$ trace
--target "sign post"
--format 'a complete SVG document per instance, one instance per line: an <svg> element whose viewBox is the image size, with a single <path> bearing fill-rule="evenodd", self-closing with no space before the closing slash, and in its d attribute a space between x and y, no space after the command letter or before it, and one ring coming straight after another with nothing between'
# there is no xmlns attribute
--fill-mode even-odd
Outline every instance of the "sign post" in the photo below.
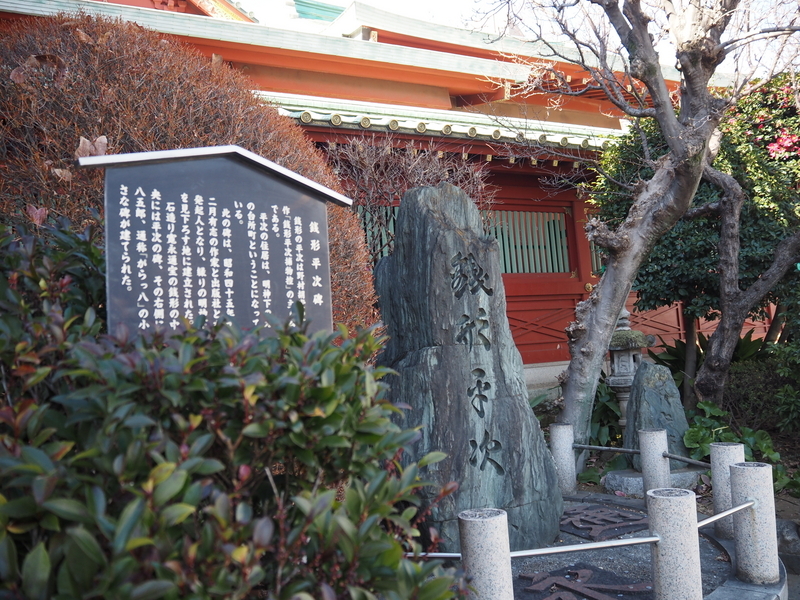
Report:
<svg viewBox="0 0 800 600"><path fill-rule="evenodd" d="M108 323L111 333L121 324L138 333L177 329L184 318L191 322L202 314L210 324L226 319L245 329L268 325L267 314L286 321L295 302L303 302L311 330L332 330L331 295L326 203L350 205L350 199L237 146L216 147L79 158L79 166L105 166L105 199Z"/></svg>

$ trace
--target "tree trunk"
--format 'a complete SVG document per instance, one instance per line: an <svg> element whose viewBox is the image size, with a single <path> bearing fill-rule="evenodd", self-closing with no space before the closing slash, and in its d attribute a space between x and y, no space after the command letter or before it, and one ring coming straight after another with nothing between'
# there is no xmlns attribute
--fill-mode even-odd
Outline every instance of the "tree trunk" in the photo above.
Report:
<svg viewBox="0 0 800 600"><path fill-rule="evenodd" d="M739 262L738 257L740 248L739 227L740 212L745 196L741 187L732 176L707 168L704 173L704 177L724 190L724 195L721 201L721 223L719 244L720 296L721 317L719 326L709 340L705 359L695 382L695 390L699 400L710 401L719 404L722 399L727 373L745 320L752 309L785 274L791 265L795 262L800 251L800 231L782 240L777 246L771 266L745 291L739 290Z"/></svg>
<svg viewBox="0 0 800 600"><path fill-rule="evenodd" d="M732 358L739 340L741 331L748 314L748 309L742 310L741 303L729 303L728 307L722 306L722 316L718 327L709 339L703 364L695 381L695 389L698 400L709 401L719 405L722 400L725 383Z"/></svg>
<svg viewBox="0 0 800 600"><path fill-rule="evenodd" d="M785 319L784 314L787 310L786 306L780 303L776 307L770 325L770 326L764 339L764 344L778 342Z"/></svg>
<svg viewBox="0 0 800 600"><path fill-rule="evenodd" d="M598 245L607 249L609 254L605 272L587 300L580 302L576 308L576 320L567 327L571 359L563 385L564 407L558 421L573 424L576 443L589 443L592 410L600 372L619 314L624 306L639 268L660 236L672 227L687 210L699 183L705 154L701 149L701 153L678 162L671 153L661 159L654 175L638 192L625 222L615 232L610 232L604 225L593 220L586 226L589 237ZM583 470L586 453L578 453L577 461L578 472Z"/></svg>
<svg viewBox="0 0 800 600"><path fill-rule="evenodd" d="M683 402L684 408L688 410L696 408L697 400L694 390L694 379L696 375L697 367L697 322L694 317L685 312L683 314L686 333L685 336L686 349L682 390Z"/></svg>

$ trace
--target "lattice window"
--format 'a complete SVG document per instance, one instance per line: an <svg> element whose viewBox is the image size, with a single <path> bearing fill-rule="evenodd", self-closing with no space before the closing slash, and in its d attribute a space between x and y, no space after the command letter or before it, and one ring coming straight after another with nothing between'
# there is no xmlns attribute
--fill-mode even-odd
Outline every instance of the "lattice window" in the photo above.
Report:
<svg viewBox="0 0 800 600"><path fill-rule="evenodd" d="M488 231L498 239L500 248L503 273L563 273L570 272L566 224L567 215L563 212L497 211L492 212L488 221Z"/></svg>
<svg viewBox="0 0 800 600"><path fill-rule="evenodd" d="M498 239L501 256L502 273L569 273L570 269L566 225L567 214L561 212L497 211L483 212L484 221L487 232ZM373 208L369 213L361 207L356 208L365 231L367 243L374 261L390 254L393 247L398 206Z"/></svg>

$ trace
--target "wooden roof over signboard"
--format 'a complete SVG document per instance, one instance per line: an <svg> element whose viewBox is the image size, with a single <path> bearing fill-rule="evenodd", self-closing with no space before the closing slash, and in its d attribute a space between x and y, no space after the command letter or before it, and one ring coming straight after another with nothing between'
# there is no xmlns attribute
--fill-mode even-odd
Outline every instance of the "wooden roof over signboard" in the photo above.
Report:
<svg viewBox="0 0 800 600"><path fill-rule="evenodd" d="M281 179L291 182L304 188L314 195L343 206L352 206L352 200L291 170L285 168L254 153L235 145L195 148L83 157L77 159L80 167L114 167L138 164L157 163L216 157L229 157L253 166Z"/></svg>

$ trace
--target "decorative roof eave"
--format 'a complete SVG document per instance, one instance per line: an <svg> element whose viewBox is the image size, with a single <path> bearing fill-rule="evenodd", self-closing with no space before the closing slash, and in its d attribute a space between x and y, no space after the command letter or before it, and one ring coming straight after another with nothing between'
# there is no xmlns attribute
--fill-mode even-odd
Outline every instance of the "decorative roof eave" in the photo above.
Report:
<svg viewBox="0 0 800 600"><path fill-rule="evenodd" d="M482 140L500 143L525 143L569 149L602 150L623 133L622 130L555 123L517 118L497 117L480 113L431 109L269 92L254 92L279 108L279 112L297 120L305 125L323 125L346 129L359 129L365 131L384 131L459 139Z"/></svg>
<svg viewBox="0 0 800 600"><path fill-rule="evenodd" d="M253 23L257 21L247 13L226 0L189 0L196 6L205 12L210 17L218 18L226 20Z"/></svg>
<svg viewBox="0 0 800 600"><path fill-rule="evenodd" d="M0 11L36 16L49 16L64 12L76 12L97 13L132 21L160 32L192 39L201 39L249 46L254 51L282 51L325 56L328 61L375 63L394 70L424 69L433 76L438 72L491 80L526 81L531 69L524 65L422 49L373 43L366 41L268 27L259 24L228 21L216 18L121 5L93 0L0 0Z"/></svg>

